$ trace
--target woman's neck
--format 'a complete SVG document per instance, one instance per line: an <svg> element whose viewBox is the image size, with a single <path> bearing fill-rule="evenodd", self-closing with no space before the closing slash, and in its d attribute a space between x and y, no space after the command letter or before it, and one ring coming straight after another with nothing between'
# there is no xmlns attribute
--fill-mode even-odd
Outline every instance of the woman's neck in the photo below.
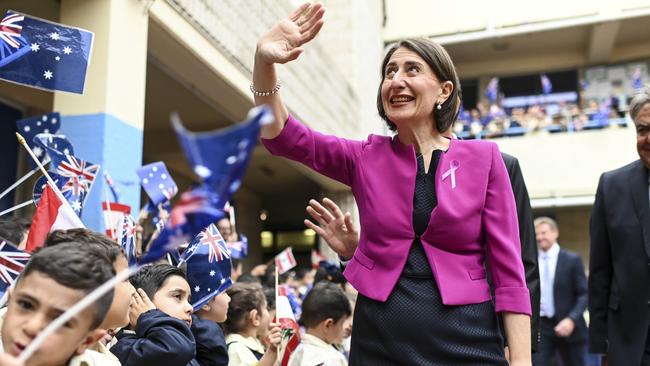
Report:
<svg viewBox="0 0 650 366"><path fill-rule="evenodd" d="M404 146L413 145L417 153L428 155L435 149L446 150L449 146L449 139L439 133L434 123L429 121L424 123L415 123L406 125L401 128L398 125L398 139Z"/></svg>

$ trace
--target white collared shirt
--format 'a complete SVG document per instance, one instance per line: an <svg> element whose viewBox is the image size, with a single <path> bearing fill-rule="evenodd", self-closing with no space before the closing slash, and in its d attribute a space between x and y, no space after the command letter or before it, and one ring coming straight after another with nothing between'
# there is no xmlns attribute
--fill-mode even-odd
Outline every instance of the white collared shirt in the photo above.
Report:
<svg viewBox="0 0 650 366"><path fill-rule="evenodd" d="M560 247L556 241L546 253L542 250L538 250L538 260L540 279L540 316L551 318L555 315L554 300L554 285L555 275Z"/></svg>

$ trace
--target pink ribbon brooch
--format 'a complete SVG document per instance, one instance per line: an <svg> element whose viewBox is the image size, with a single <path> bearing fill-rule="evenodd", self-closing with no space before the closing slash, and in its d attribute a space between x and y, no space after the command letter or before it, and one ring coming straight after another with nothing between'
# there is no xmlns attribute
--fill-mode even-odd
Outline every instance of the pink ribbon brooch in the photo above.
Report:
<svg viewBox="0 0 650 366"><path fill-rule="evenodd" d="M456 180L455 171L459 169L460 165L459 161L455 160L450 161L450 165L449 169L442 174L442 179L440 180L444 181L447 177L451 177L451 188L455 190L456 184Z"/></svg>

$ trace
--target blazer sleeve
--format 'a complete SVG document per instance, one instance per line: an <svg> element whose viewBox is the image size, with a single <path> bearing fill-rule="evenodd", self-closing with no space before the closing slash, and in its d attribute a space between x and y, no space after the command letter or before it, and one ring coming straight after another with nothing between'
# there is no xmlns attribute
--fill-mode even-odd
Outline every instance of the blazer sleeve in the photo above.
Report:
<svg viewBox="0 0 650 366"><path fill-rule="evenodd" d="M573 284L573 292L574 290L576 300L568 315L576 323L579 318L583 317L584 312L587 308L588 298L587 281L582 260L577 254L572 259L572 263L571 273Z"/></svg>
<svg viewBox="0 0 650 366"><path fill-rule="evenodd" d="M149 365L186 365L192 361L195 355L195 347L194 338L187 324L158 310L154 309L142 314L138 320L136 327L136 333L134 337L125 338L125 343L121 340L110 349L124 366Z"/></svg>
<svg viewBox="0 0 650 366"><path fill-rule="evenodd" d="M540 320L539 316L540 304L540 284L538 262L538 254L533 221L533 214L527 189L519 163L517 158L502 153L509 175L515 199L520 234L522 259L525 272L526 284L530 293L532 315L531 318L531 344L533 351L537 350L541 335L540 332Z"/></svg>
<svg viewBox="0 0 650 366"><path fill-rule="evenodd" d="M272 139L261 139L262 144L274 155L281 156L301 163L321 174L338 181L349 186L352 184L352 180L355 162L361 151L362 145L361 141L350 140L320 133L312 130L290 115L279 135Z"/></svg>
<svg viewBox="0 0 650 366"><path fill-rule="evenodd" d="M607 353L608 315L608 304L610 293L612 271L611 252L611 245L606 221L605 188L606 175L602 174L600 178L590 221L590 257L588 286L589 326L589 346L592 353Z"/></svg>
<svg viewBox="0 0 650 366"><path fill-rule="evenodd" d="M495 291L495 311L500 312L507 312L531 314L531 306L528 288L526 286L523 265L521 258L521 249L516 208L511 185L503 159L496 144L491 144L491 163L486 192L485 203L482 215L482 225L486 243L489 269L494 281Z"/></svg>

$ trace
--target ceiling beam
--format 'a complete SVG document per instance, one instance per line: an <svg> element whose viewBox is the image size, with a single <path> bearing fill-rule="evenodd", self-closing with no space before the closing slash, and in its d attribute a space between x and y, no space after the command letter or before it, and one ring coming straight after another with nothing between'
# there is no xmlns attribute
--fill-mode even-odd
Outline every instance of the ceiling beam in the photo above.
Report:
<svg viewBox="0 0 650 366"><path fill-rule="evenodd" d="M592 25L587 57L589 63L603 63L608 62L614 48L620 27L620 21L612 21Z"/></svg>

